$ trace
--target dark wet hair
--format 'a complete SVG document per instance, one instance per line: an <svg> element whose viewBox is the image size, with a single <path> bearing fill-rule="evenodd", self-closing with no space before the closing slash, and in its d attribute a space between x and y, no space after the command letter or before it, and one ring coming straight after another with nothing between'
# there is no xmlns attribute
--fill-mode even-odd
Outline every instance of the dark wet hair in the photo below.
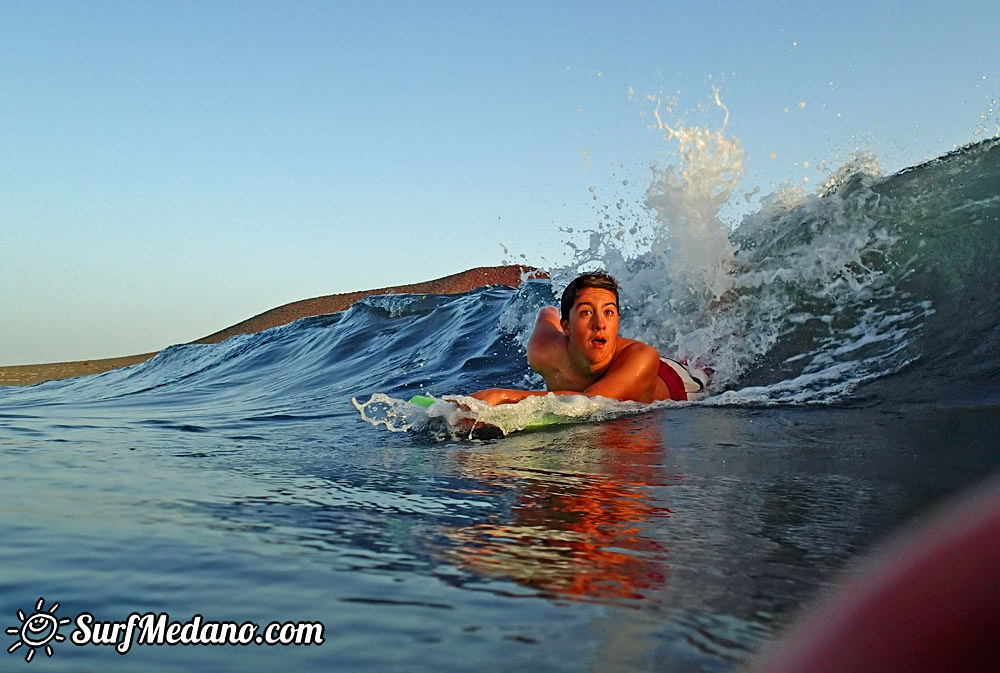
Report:
<svg viewBox="0 0 1000 673"><path fill-rule="evenodd" d="M608 290L614 294L616 307L619 306L619 286L616 280L605 272L596 272L580 275L567 285L561 297L561 319L569 320L570 313L578 295L584 288L594 288Z"/></svg>

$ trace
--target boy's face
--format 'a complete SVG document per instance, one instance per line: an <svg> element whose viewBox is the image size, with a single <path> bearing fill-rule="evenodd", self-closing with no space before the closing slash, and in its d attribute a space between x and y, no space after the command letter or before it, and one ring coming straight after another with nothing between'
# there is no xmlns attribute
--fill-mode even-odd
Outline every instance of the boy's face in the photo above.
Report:
<svg viewBox="0 0 1000 673"><path fill-rule="evenodd" d="M611 359L616 351L616 342L619 324L619 315L614 292L604 289L587 287L578 292L569 315L569 319L561 321L564 334L568 337L570 350L583 355L586 360L592 363L598 363Z"/></svg>

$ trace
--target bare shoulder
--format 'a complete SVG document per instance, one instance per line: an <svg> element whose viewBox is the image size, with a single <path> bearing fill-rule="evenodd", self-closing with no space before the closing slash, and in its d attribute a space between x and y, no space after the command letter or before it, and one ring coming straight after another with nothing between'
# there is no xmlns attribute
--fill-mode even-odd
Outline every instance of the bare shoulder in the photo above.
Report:
<svg viewBox="0 0 1000 673"><path fill-rule="evenodd" d="M627 351L631 356L652 357L659 359L659 353L655 348L643 342L633 339L619 337L619 351L622 355Z"/></svg>
<svg viewBox="0 0 1000 673"><path fill-rule="evenodd" d="M535 323L534 330L538 332L541 327L543 331L553 330L561 334L562 333L561 318L558 309L553 306L546 306L539 310Z"/></svg>
<svg viewBox="0 0 1000 673"><path fill-rule="evenodd" d="M632 368L643 368L651 366L658 368L660 360L659 352L653 347L643 342L631 339L620 338L618 352L615 359L615 364Z"/></svg>

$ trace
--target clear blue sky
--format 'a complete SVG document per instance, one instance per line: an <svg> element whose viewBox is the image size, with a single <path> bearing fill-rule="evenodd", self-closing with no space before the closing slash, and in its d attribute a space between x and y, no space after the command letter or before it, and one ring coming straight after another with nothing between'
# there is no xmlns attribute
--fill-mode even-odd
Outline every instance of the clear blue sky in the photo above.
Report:
<svg viewBox="0 0 1000 673"><path fill-rule="evenodd" d="M0 365L137 354L194 339L286 302L331 293L416 282L507 259L538 264L556 263L563 248L559 227L586 227L597 215L588 187L612 196L624 177L642 182L650 164L669 162L671 147L651 125L649 94L675 96L682 111L708 102L715 85L730 112L728 133L741 139L750 165L743 187L768 192L779 182L800 183L858 149L875 150L885 171L897 170L973 140L978 126L996 135L997 113L987 111L1000 94L1000 6L995 2L911 3L699 2L30 2L0 1ZM717 123L720 115L710 110L694 122ZM628 196L641 200L642 184Z"/></svg>

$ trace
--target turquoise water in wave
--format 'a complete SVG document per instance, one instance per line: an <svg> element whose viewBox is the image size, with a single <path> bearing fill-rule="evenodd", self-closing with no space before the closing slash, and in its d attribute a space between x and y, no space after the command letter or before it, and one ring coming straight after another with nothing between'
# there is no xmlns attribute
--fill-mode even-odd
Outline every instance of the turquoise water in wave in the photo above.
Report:
<svg viewBox="0 0 1000 673"><path fill-rule="evenodd" d="M487 386L538 385L522 354L532 315L558 291L545 281L454 296L375 296L346 311L207 346L177 346L140 365L94 377L0 390L0 456L4 479L0 516L0 627L16 627L41 596L65 618L85 611L104 621L124 620L130 612L168 612L172 620L323 622L325 643L317 646L134 647L124 657L104 647L59 641L24 664L25 647L4 655L4 670L220 670L483 671L538 670L730 671L747 661L891 533L999 470L1000 210L1000 143L987 142L891 177L852 172L823 195L766 204L731 234L719 293L707 293L692 274L679 286L675 241L636 252L595 250L626 281L625 334L648 339L664 352L696 357L717 369L712 397L704 402L607 413L612 418L474 442L444 429L366 423L351 399L469 392Z"/></svg>

